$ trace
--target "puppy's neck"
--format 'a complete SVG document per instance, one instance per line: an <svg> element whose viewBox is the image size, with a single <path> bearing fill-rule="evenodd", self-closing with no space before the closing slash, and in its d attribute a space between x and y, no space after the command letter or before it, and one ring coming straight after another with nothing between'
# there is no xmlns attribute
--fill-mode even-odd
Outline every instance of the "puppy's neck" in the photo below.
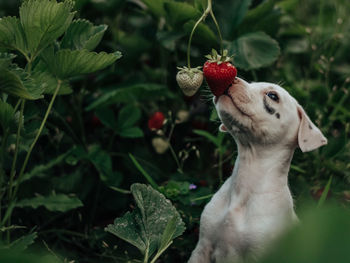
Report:
<svg viewBox="0 0 350 263"><path fill-rule="evenodd" d="M294 151L295 150L290 148L281 146L259 145L243 145L237 142L238 148L238 156L235 163L235 167L233 173L233 184L234 192L238 193L242 191L246 191L257 194L269 193L279 191L285 187L288 187L288 183L287 178Z"/></svg>

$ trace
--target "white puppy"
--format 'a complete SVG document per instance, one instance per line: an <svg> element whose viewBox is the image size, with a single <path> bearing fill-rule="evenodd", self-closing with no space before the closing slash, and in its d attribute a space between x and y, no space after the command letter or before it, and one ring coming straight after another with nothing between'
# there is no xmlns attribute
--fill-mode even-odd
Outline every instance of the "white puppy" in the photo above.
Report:
<svg viewBox="0 0 350 263"><path fill-rule="evenodd" d="M267 83L248 83L238 77L235 82L222 96L213 98L216 109L222 122L219 130L229 132L233 137L238 147L238 156L235 163L233 174L226 181L206 206L201 216L199 241L188 263L205 263L242 262L248 259L255 259L261 255L271 241L279 235L284 228L298 220L294 212L292 196L288 187L287 177L294 151L299 146L303 152L311 151L323 145L327 144L327 140L320 131L310 120L303 109L289 93L278 85Z"/></svg>

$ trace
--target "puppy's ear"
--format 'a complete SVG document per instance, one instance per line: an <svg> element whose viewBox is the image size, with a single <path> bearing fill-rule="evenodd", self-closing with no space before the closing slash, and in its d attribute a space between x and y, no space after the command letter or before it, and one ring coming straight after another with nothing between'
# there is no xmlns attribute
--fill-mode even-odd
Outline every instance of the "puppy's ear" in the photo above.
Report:
<svg viewBox="0 0 350 263"><path fill-rule="evenodd" d="M228 132L227 128L226 127L224 124L220 124L219 129L219 131L224 132Z"/></svg>
<svg viewBox="0 0 350 263"><path fill-rule="evenodd" d="M308 152L316 149L322 146L327 144L327 140L322 133L311 121L305 112L303 108L299 105L298 106L298 112L300 119L300 121L298 133L298 144L302 152Z"/></svg>

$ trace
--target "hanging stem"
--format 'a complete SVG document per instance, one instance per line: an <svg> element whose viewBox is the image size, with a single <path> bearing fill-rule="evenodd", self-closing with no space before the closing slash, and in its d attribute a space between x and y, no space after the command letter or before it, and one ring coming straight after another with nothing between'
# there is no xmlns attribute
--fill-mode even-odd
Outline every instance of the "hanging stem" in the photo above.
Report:
<svg viewBox="0 0 350 263"><path fill-rule="evenodd" d="M187 51L187 62L188 68L191 68L190 63L190 54L192 38L195 31L199 24L207 17L210 12L212 12L212 0L208 0L208 4L206 9L202 15L199 19L195 24L191 32L188 44Z"/></svg>
<svg viewBox="0 0 350 263"><path fill-rule="evenodd" d="M210 13L210 14L213 20L217 30L219 36L220 44L220 53L223 54L223 41L221 31L217 21L213 12L211 8Z"/></svg>
<svg viewBox="0 0 350 263"><path fill-rule="evenodd" d="M16 185L11 197L11 201L16 196L21 180L25 170L30 156L32 151L40 136L47 120L48 116L51 111L53 104L58 93L62 83L61 80L58 80L57 86L49 105L46 112L43 120L34 140L29 149L25 158L24 162L22 166L17 180L18 182Z"/></svg>

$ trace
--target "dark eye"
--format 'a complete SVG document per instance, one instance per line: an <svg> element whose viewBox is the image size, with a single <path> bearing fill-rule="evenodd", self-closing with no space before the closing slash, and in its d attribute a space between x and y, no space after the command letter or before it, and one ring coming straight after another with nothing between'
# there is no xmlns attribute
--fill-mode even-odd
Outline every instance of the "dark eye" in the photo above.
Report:
<svg viewBox="0 0 350 263"><path fill-rule="evenodd" d="M268 92L266 95L271 99L277 102L279 101L279 99L278 95L274 92Z"/></svg>

